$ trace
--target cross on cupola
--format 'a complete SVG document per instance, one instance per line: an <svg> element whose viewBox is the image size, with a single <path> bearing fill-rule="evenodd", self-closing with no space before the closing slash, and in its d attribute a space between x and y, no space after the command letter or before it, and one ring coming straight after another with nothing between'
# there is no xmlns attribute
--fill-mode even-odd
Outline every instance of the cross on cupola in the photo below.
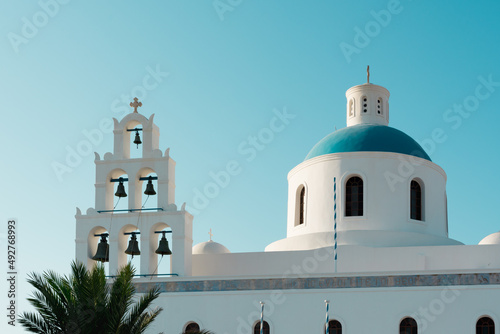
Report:
<svg viewBox="0 0 500 334"><path fill-rule="evenodd" d="M130 105L133 109L134 107L134 113L138 113L137 108L142 106L142 102L139 102L137 97L135 97L134 100L134 102L131 102Z"/></svg>
<svg viewBox="0 0 500 334"><path fill-rule="evenodd" d="M208 241L212 241L213 233L212 234L212 229L210 229L210 231L208 233L210 237L210 240Z"/></svg>

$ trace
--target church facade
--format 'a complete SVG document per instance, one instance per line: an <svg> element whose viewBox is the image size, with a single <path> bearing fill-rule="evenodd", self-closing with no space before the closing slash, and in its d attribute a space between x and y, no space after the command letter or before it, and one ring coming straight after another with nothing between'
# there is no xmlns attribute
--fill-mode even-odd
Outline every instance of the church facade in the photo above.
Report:
<svg viewBox="0 0 500 334"><path fill-rule="evenodd" d="M446 172L433 162L418 143L402 131L389 127L389 91L378 85L367 83L347 89L347 126L328 135L314 146L303 161L288 173L287 237L272 243L262 252L231 253L226 247L212 240L192 246L193 216L175 201L175 162L167 151L159 149L159 129L154 122L154 114L148 118L136 111L142 105L136 100L130 104L135 110L120 121L114 120L114 150L101 156L95 153L96 191L95 208L88 208L84 214L77 207L76 222L76 259L91 267L98 261L109 262L109 273L113 273L133 256L140 256L139 276L134 280L140 293L158 283L162 292L156 303L164 309L148 333L178 334L204 328L218 334L247 334L260 333L261 316L264 321L263 333L385 333L495 333L500 325L500 233L491 234L476 245L465 245L448 237ZM156 273L160 256L170 256L170 275L161 276ZM134 143L142 146L142 157L132 158L130 152L131 135L135 135ZM113 205L116 196L127 199L127 209L117 210ZM145 194L157 198L154 207L145 209L142 204ZM170 241L171 252L164 236Z"/></svg>

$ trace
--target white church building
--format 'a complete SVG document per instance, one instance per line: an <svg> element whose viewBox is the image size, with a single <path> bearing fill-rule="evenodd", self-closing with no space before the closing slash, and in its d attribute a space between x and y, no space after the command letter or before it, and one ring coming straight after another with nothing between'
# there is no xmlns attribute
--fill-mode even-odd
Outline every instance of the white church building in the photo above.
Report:
<svg viewBox="0 0 500 334"><path fill-rule="evenodd" d="M479 245L465 245L448 237L446 172L434 163L417 142L403 132L389 126L389 91L378 85L367 83L347 89L347 126L326 136L311 149L306 158L289 172L287 237L269 244L263 252L233 253L215 240L192 245L193 216L175 201L175 160L159 147L159 129L154 122L154 114L147 118L136 111L142 104L136 100L130 104L135 110L120 121L114 120L114 150L101 156L96 152L95 207L76 214L76 259L92 267L97 261L108 262L111 276L134 255L140 258L139 276L134 280L140 293L158 284L162 292L156 303L164 309L147 333L178 334L204 328L218 334L260 334L261 305L263 305L264 333L279 334L325 333L327 326L329 334L454 333L495 333L500 325L500 232L483 239ZM160 256L170 256L170 276L155 275ZM130 143L135 134L135 142L142 150L141 158L131 158ZM145 187L156 203L149 209L142 208ZM114 210L115 195L128 201L126 210Z"/></svg>

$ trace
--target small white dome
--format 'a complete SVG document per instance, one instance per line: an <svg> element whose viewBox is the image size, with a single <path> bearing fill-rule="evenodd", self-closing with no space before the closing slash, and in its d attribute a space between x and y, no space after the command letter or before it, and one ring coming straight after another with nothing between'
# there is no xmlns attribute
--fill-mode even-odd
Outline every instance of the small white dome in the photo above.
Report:
<svg viewBox="0 0 500 334"><path fill-rule="evenodd" d="M482 239L479 243L479 245L489 245L493 244L500 245L500 232L496 232L496 233L491 234Z"/></svg>
<svg viewBox="0 0 500 334"><path fill-rule="evenodd" d="M193 246L192 253L193 254L219 254L230 253L230 251L223 245L219 243L212 241L206 241L208 242L203 242Z"/></svg>

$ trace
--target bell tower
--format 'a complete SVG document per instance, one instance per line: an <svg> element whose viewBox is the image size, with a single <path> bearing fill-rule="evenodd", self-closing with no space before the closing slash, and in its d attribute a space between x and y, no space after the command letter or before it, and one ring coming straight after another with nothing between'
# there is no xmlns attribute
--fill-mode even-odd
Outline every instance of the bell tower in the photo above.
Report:
<svg viewBox="0 0 500 334"><path fill-rule="evenodd" d="M95 153L96 176L95 187L95 208L89 208L84 215L78 207L76 211L76 259L91 267L96 261L109 262L109 274L114 275L118 269L127 263L127 253L140 257L140 267L136 271L142 275L156 275L158 255L171 255L170 267L170 275L191 276L192 234L192 226L193 216L185 210L185 203L179 210L175 203L175 161L169 156L169 148L163 153L159 148L159 129L154 123L154 113L148 118L138 113L138 107L143 107L136 97L130 105L134 110L120 121L114 118L114 150L105 154L102 159L99 154ZM132 134L134 143L141 152L140 158L130 158ZM126 209L116 209L115 201L127 200ZM172 251L168 250L168 240L170 238ZM158 243L160 234L162 235L160 249ZM135 245L134 251L130 251L130 245ZM129 239L131 243L127 246Z"/></svg>

